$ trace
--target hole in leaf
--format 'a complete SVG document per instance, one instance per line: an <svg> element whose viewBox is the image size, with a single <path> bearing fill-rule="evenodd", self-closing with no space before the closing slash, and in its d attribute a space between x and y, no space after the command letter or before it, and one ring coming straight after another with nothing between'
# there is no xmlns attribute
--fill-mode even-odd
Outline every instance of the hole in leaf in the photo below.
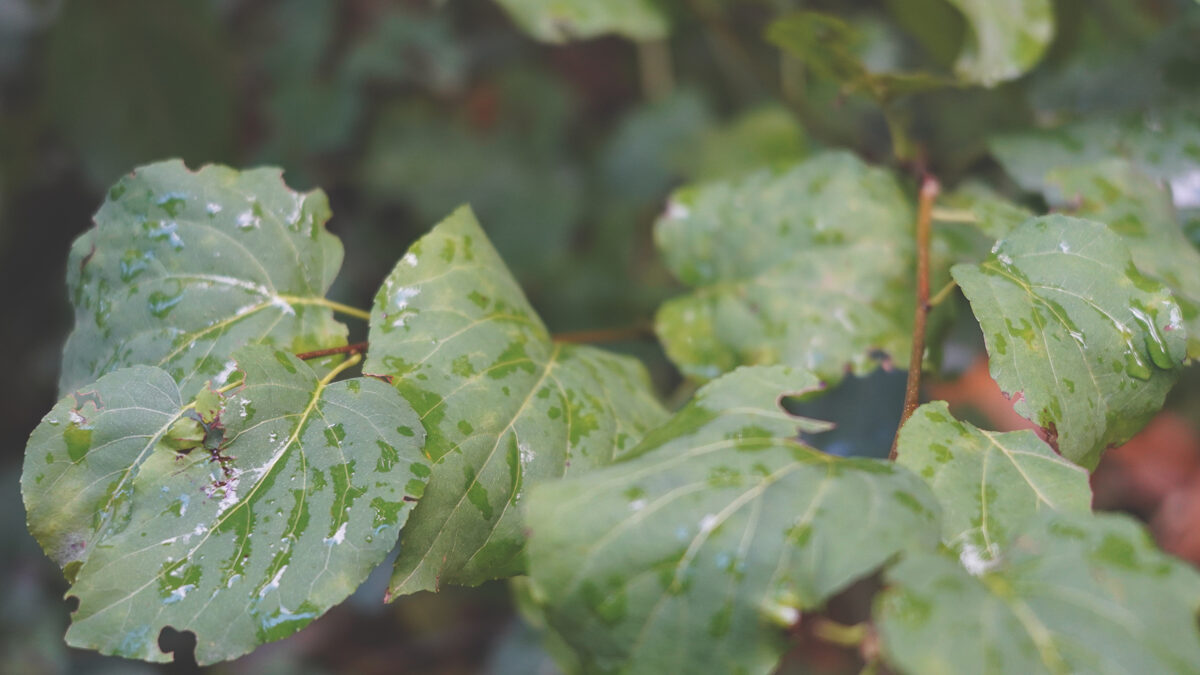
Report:
<svg viewBox="0 0 1200 675"><path fill-rule="evenodd" d="M199 669L195 659L195 651L197 640L195 633L191 631L178 631L170 626L165 626L160 632L157 641L160 650L165 653L173 653L175 667L171 670L178 673L198 673Z"/></svg>
<svg viewBox="0 0 1200 675"><path fill-rule="evenodd" d="M907 375L907 371L879 369L864 377L847 376L838 386L822 391L811 392L783 400L784 407L791 414L831 422L836 426L828 431L814 434L802 432L801 441L828 454L846 457L886 458L898 426L902 410Z"/></svg>

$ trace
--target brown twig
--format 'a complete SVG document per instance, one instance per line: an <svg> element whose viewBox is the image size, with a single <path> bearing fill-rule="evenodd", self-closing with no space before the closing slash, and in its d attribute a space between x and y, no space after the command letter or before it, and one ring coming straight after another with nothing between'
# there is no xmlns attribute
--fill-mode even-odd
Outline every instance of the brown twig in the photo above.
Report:
<svg viewBox="0 0 1200 675"><path fill-rule="evenodd" d="M584 344L607 343L625 341L632 341L653 338L654 334L652 328L648 325L638 325L629 327L610 329L605 329L559 333L553 335L553 341L561 343L577 343Z"/></svg>
<svg viewBox="0 0 1200 675"><path fill-rule="evenodd" d="M345 354L352 355L365 353L369 347L369 343L364 341L343 346L301 353L296 355L300 360L308 360L338 354Z"/></svg>
<svg viewBox="0 0 1200 675"><path fill-rule="evenodd" d="M933 175L927 174L923 178L919 196L919 205L916 232L917 256L917 299L913 331L913 338L903 411L900 423L901 428L917 407L919 399L922 364L925 348L925 338L927 318L931 308L929 281L931 225L933 205L940 191L940 184ZM889 456L890 461L896 460L899 435L898 427Z"/></svg>

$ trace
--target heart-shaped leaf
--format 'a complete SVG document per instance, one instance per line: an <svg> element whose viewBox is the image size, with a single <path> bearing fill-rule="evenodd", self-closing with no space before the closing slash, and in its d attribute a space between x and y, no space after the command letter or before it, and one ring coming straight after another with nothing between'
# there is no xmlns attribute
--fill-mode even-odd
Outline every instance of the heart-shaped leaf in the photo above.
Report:
<svg viewBox="0 0 1200 675"><path fill-rule="evenodd" d="M601 3L590 0L496 0L522 29L537 40L554 43L592 38L610 33L641 41L660 39L666 36L669 30L668 16L654 0L607 0Z"/></svg>
<svg viewBox="0 0 1200 675"><path fill-rule="evenodd" d="M242 383L216 400L207 394L196 401L199 419L174 415L207 426L200 444L167 445L168 403L181 398L166 372L144 367L117 371L60 404L88 400L75 416L94 416L82 422L52 424L64 411L56 409L39 430L43 436L60 432L69 452L54 459L32 446L46 472L59 468L63 489L92 480L125 480L129 487L118 485L121 514L107 517L114 524L92 545L67 594L80 600L66 637L69 644L120 656L156 661L171 659L158 649L159 632L166 626L196 634L196 659L201 665L238 656L263 643L291 635L349 595L393 547L399 532L431 472L419 449L424 436L415 413L389 385L369 377L330 383L292 355L263 346L249 346L234 355ZM78 507L58 515L46 508L38 519L79 518ZM86 529L94 519L85 513L73 529ZM79 459L70 454L71 443L80 443ZM145 376L144 388L130 385ZM141 401L154 411L137 411Z"/></svg>
<svg viewBox="0 0 1200 675"><path fill-rule="evenodd" d="M1132 264L1128 250L1115 233L1100 223L1058 215L1030 219L997 245L989 259L978 265L956 265L952 270L983 330L993 378L1007 394L1019 397L1014 407L1018 413L1042 426L1064 457L1092 469L1106 448L1126 441L1163 405L1165 395L1177 378L1185 355L1186 333L1180 308L1164 286L1143 276Z"/></svg>
<svg viewBox="0 0 1200 675"><path fill-rule="evenodd" d="M1002 550L996 564L974 575L949 556L930 553L911 554L887 573L888 587L877 603L875 612L886 661L901 671L913 673L1192 673L1200 660L1200 637L1195 620L1200 606L1200 574L1159 551L1142 527L1124 516L1046 513Z"/></svg>
<svg viewBox="0 0 1200 675"><path fill-rule="evenodd" d="M769 673L773 670L786 647L785 628L799 620L800 611L819 606L826 598L879 567L908 547L932 546L938 537L938 507L926 484L908 471L881 460L836 458L797 443L797 430L818 431L830 425L790 416L778 405L781 396L818 386L812 374L775 366L739 369L706 385L684 409L645 439L629 458L591 473L536 487L528 503L530 575L534 598L542 605L551 628L575 650L586 672L690 673L695 672Z"/></svg>
<svg viewBox="0 0 1200 675"><path fill-rule="evenodd" d="M77 322L65 349L60 389L64 394L118 368L138 364L162 367L178 382L185 398L195 394L208 381L227 371L233 351L245 344L265 342L297 353L345 344L346 327L334 320L324 295L341 266L342 244L323 227L330 214L326 198L319 190L302 195L286 189L278 169L258 169L242 172L212 164L192 173L178 159L141 167L115 184L95 218L96 226L75 240L68 263L68 284Z"/></svg>
<svg viewBox="0 0 1200 675"><path fill-rule="evenodd" d="M838 382L849 366L861 375L878 365L871 352L882 349L901 365L907 363L912 319L912 209L893 178L885 171L868 167L848 153L829 153L807 160L782 173L759 172L737 181L705 184L677 191L655 230L657 246L677 278L699 290L664 304L658 313L656 329L672 361L691 377L713 378L740 365L780 363L809 369L828 382Z"/></svg>
<svg viewBox="0 0 1200 675"><path fill-rule="evenodd" d="M983 564L995 558L1001 546L1011 542L1033 516L1044 510L1089 513L1092 498L1087 472L1056 454L1031 431L1000 433L984 431L952 417L945 402L939 401L918 407L900 432L897 462L922 476L928 482L942 507L942 539L962 556L964 563Z"/></svg>
<svg viewBox="0 0 1200 675"><path fill-rule="evenodd" d="M391 596L439 588L445 584L470 585L523 572L524 539L520 502L528 487L540 481L600 466L632 449L644 433L666 417L653 395L644 368L634 360L592 348L554 343L468 207L458 210L411 247L379 290L372 312L369 356L363 370L390 378L418 412L429 437L424 451L436 464L427 492L409 523L390 587Z"/></svg>

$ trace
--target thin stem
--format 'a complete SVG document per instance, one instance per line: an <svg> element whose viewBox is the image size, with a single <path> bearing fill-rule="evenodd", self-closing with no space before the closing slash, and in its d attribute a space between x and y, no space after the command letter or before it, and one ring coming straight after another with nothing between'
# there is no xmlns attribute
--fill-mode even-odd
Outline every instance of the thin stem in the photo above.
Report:
<svg viewBox="0 0 1200 675"><path fill-rule="evenodd" d="M653 101L660 100L670 95L674 88L674 80L672 60L668 40L652 40L637 42L637 51L640 76L643 93L647 100Z"/></svg>
<svg viewBox="0 0 1200 675"><path fill-rule="evenodd" d="M933 220L940 222L973 224L980 221L972 211L964 209L934 208L932 212Z"/></svg>
<svg viewBox="0 0 1200 675"><path fill-rule="evenodd" d="M953 292L957 287L957 283L953 280L951 280L930 299L928 304L932 307L936 307L946 300Z"/></svg>
<svg viewBox="0 0 1200 675"><path fill-rule="evenodd" d="M279 299L290 304L323 306L332 309L333 311L364 320L370 321L371 315L369 311L347 305L330 300L326 298L316 297L310 297L292 296L280 295Z"/></svg>
<svg viewBox="0 0 1200 675"><path fill-rule="evenodd" d="M649 326L642 325L611 329L605 329L560 333L553 335L553 341L561 343L572 343L589 344L639 340L653 337L653 333Z"/></svg>
<svg viewBox="0 0 1200 675"><path fill-rule="evenodd" d="M367 352L370 343L365 341L346 345L296 354L297 358L304 360L308 360L338 354L361 354Z"/></svg>
<svg viewBox="0 0 1200 675"><path fill-rule="evenodd" d="M894 461L897 455L897 447L900 429L918 406L922 365L925 348L926 321L930 310L930 297L929 280L931 225L933 205L940 191L940 185L934 176L927 174L923 179L919 196L919 206L916 230L917 256L917 299L914 322L912 346L905 396L903 412L889 456L889 460Z"/></svg>
<svg viewBox="0 0 1200 675"><path fill-rule="evenodd" d="M845 647L858 647L866 638L868 634L868 624L845 625L822 617L813 624L813 634L818 638L829 643Z"/></svg>
<svg viewBox="0 0 1200 675"><path fill-rule="evenodd" d="M334 368L320 380L320 387L326 386L336 378L341 373L359 363L362 359L362 354L354 354Z"/></svg>

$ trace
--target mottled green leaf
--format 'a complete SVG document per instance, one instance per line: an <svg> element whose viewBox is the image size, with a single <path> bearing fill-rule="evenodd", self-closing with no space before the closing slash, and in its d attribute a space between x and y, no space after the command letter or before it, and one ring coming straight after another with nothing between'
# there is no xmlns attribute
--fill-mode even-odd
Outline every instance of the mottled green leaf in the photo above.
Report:
<svg viewBox="0 0 1200 675"><path fill-rule="evenodd" d="M875 612L885 660L903 672L927 674L950 673L1192 673L1200 662L1200 639L1195 618L1200 607L1200 574L1159 551L1143 528L1125 516L1046 513L1013 541L993 563L973 574L949 556L926 553L910 555L886 574L889 586L878 601Z"/></svg>
<svg viewBox="0 0 1200 675"><path fill-rule="evenodd" d="M1003 135L990 140L991 151L1008 172L1024 189L1042 192L1047 186L1046 177L1051 170L1067 167L1085 167L1112 157L1126 158L1152 177L1169 181L1181 188L1186 188L1200 170L1200 110L1194 105L1179 105L1142 113L1099 115L1054 128Z"/></svg>
<svg viewBox="0 0 1200 675"><path fill-rule="evenodd" d="M989 86L1018 77L1033 67L1042 57L1054 36L1055 28L1054 9L1050 0L946 0L964 14L969 28L967 42L955 66L958 75L965 80Z"/></svg>
<svg viewBox="0 0 1200 675"><path fill-rule="evenodd" d="M1132 264L1129 252L1115 233L1100 223L1058 215L1030 219L999 243L988 260L978 265L956 265L952 270L983 330L993 377L1004 391L1016 398L1015 411L1045 428L1063 456L1087 468L1094 468L1105 448L1126 441L1160 409L1185 357L1186 333L1180 308L1164 286L1143 276Z"/></svg>
<svg viewBox="0 0 1200 675"><path fill-rule="evenodd" d="M1159 183L1124 160L1108 160L1084 166L1067 167L1049 172L1046 176L1048 200L1056 207L1073 209L1076 214L1105 223L1122 238L1139 270L1170 288L1182 311L1189 338L1189 357L1200 358L1200 252L1190 243L1177 219L1170 193Z"/></svg>
<svg viewBox="0 0 1200 675"><path fill-rule="evenodd" d="M552 43L558 43L591 38L607 34L618 34L630 39L642 41L664 38L669 32L668 17L655 0L606 0L600 3L593 0L496 0L522 29L536 39Z"/></svg>
<svg viewBox="0 0 1200 675"><path fill-rule="evenodd" d="M644 369L634 360L587 347L554 343L471 212L463 206L410 248L380 289L372 311L369 355L364 371L390 377L419 414L427 432L426 454L436 463L428 491L410 521L389 590L392 596L453 585L471 585L522 572L524 539L520 502L528 487L540 481L603 465L633 448L645 431L666 417L653 395Z"/></svg>
<svg viewBox="0 0 1200 675"><path fill-rule="evenodd" d="M922 72L878 72L869 67L861 56L863 37L855 27L835 15L811 11L797 11L774 21L766 29L766 39L797 59L819 76L837 81L850 91L862 92L880 103L885 103L896 97L955 85L954 80Z"/></svg>
<svg viewBox="0 0 1200 675"><path fill-rule="evenodd" d="M266 642L291 635L349 595L386 556L432 471L419 450L424 436L415 412L390 386L368 377L327 384L309 366L287 353L256 344L234 354L243 384L224 395L218 423L224 428L217 443L182 454L157 443L163 432L167 403L180 397L166 373L145 366L118 371L95 384L96 413L82 467L60 469L64 480L79 485L111 464L126 470L137 464L118 523L92 546L67 595L80 599L66 638L69 644L120 656L158 661L171 659L158 648L158 633L167 626L196 633L196 659L201 665L239 656ZM150 398L146 390L131 388L129 383L148 373L165 390ZM153 413L132 410L143 399L161 410ZM121 407L109 409L104 397L112 393ZM73 461L65 455L46 467Z"/></svg>
<svg viewBox="0 0 1200 675"><path fill-rule="evenodd" d="M917 409L901 430L897 462L922 476L930 484L943 509L942 535L945 542L972 564L992 560L1037 513L1045 509L1086 513L1090 511L1091 495L1087 472L1058 455L1031 431L1000 433L985 431L953 418L946 403L940 401L926 404Z"/></svg>
<svg viewBox="0 0 1200 675"><path fill-rule="evenodd" d="M324 296L341 265L342 244L323 227L329 215L326 196L320 191L301 194L286 189L278 169L256 169L243 172L212 164L192 173L178 159L141 167L115 184L95 217L95 227L79 237L72 247L67 274L76 323L65 349L60 390L65 393L120 367L141 364L161 367L173 377L188 398L212 377L223 385L234 349L246 344L265 342L296 353L345 344L346 327L333 319Z"/></svg>
<svg viewBox="0 0 1200 675"><path fill-rule="evenodd" d="M671 360L691 377L712 378L739 365L780 363L807 368L831 383L841 379L848 365L861 374L878 364L871 351L880 349L901 364L907 363L912 315L912 209L893 178L883 170L870 168L847 153L828 153L811 158L782 173L759 172L731 182L702 184L677 191L656 227L656 243L668 266L681 281L699 290L662 305L655 326Z"/></svg>
<svg viewBox="0 0 1200 675"><path fill-rule="evenodd" d="M933 546L938 532L936 500L920 478L893 464L877 460L836 458L796 443L797 430L816 431L829 425L788 415L779 405L780 396L817 387L815 376L781 366L740 368L707 385L667 424L648 435L630 458L586 475L546 484L533 490L528 506L530 572L535 599L543 605L549 625L578 653L585 672L676 673L769 673L786 649L786 630L801 614L912 546Z"/></svg>

